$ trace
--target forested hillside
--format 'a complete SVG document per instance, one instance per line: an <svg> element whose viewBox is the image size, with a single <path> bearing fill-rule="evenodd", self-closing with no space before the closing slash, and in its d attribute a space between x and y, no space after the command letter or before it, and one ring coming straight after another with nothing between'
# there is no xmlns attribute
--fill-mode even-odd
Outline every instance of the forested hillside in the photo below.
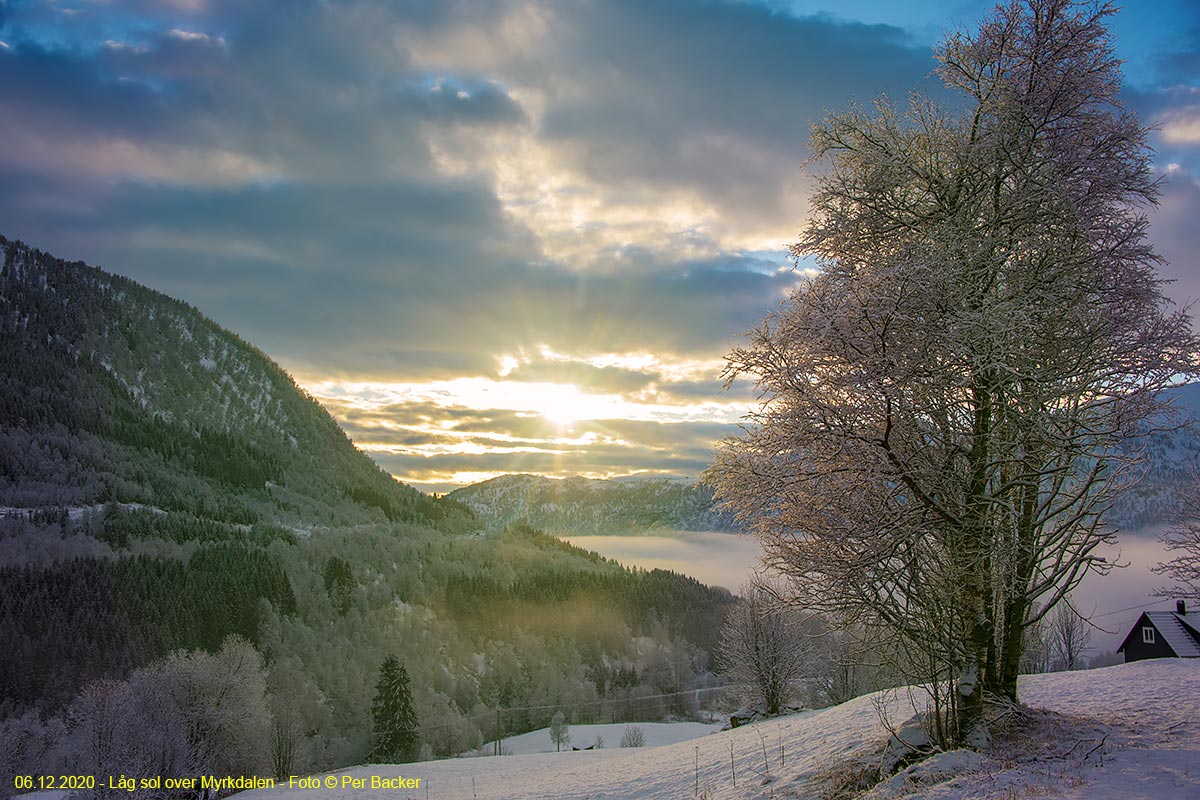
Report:
<svg viewBox="0 0 1200 800"><path fill-rule="evenodd" d="M711 490L701 485L663 479L613 481L579 478L556 480L534 475L506 475L456 490L448 496L470 508L481 521L498 528L518 522L548 531L588 534L613 534L659 529L702 531L735 531L739 529L733 516L714 507Z"/></svg>
<svg viewBox="0 0 1200 800"><path fill-rule="evenodd" d="M354 447L329 415L266 356L187 305L121 277L78 263L69 263L0 236L0 331L4 340L0 353L0 506L81 508L107 502L134 503L244 524L265 521L304 522L308 525L381 521L432 521L444 516L445 505L393 480Z"/></svg>
<svg viewBox="0 0 1200 800"><path fill-rule="evenodd" d="M1181 508L1181 491L1195 482L1200 464L1200 433L1195 426L1200 417L1200 384L1190 384L1167 391L1177 414L1176 418L1158 421L1163 429L1148 436L1135 444L1145 463L1138 474L1140 481L1119 495L1110 513L1110 519L1124 530L1132 531L1171 523Z"/></svg>
<svg viewBox="0 0 1200 800"><path fill-rule="evenodd" d="M286 774L362 762L372 747L371 707L380 666L388 655L399 657L411 679L421 755L449 756L477 747L497 732L516 733L545 725L557 710L570 719L653 719L695 711L695 689L713 684L710 665L716 634L733 597L674 573L631 571L520 524L482 532L471 510L451 499L434 499L394 481L352 445L327 413L264 355L186 305L120 277L0 238L0 641L0 797L12 791L14 774Z"/></svg>

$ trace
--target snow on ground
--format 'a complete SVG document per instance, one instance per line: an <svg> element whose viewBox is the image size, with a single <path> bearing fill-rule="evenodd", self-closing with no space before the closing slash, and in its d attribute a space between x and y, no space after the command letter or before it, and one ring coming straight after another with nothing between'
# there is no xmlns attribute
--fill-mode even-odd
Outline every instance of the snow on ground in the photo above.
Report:
<svg viewBox="0 0 1200 800"><path fill-rule="evenodd" d="M401 765L366 765L330 774L336 788L319 788L297 789L284 786L238 794L239 800L398 800L402 798L441 800L542 800L675 800L692 797L749 800L814 797L832 774L854 775L876 763L884 735L881 716L900 723L913 713L906 692L862 697L837 707L785 717L655 748L624 749L606 734L604 750L457 759ZM1024 677L1021 684L1022 700L1036 710L1023 738L1001 739L982 758L942 757L940 763L969 772L948 779L936 769L924 769L936 786L876 786L871 798L902 796L932 800L1063 798L1070 800L1200 799L1200 661L1156 660L1089 671ZM420 778L419 787L404 789L369 789L371 777ZM341 785L357 777L366 789Z"/></svg>
<svg viewBox="0 0 1200 800"><path fill-rule="evenodd" d="M1020 687L1022 701L1030 707L1055 712L1035 721L1029 736L1016 747L1002 743L986 754L980 773L912 797L947 800L981 797L1029 798L1048 797L1076 800L1127 800L1131 798L1166 800L1200 798L1200 660L1160 659L1085 671L1023 677Z"/></svg>
<svg viewBox="0 0 1200 800"><path fill-rule="evenodd" d="M603 748L619 748L625 730L632 727L640 728L644 736L645 747L656 747L675 744L715 733L720 729L722 723L710 724L695 722L679 722L675 723L626 723L570 725L568 731L571 740L562 748L566 751L571 751L573 747L583 749L596 744L598 736L602 741ZM548 728L538 730L500 740L503 755L524 755L557 751ZM484 745L483 755L487 755L494 743Z"/></svg>

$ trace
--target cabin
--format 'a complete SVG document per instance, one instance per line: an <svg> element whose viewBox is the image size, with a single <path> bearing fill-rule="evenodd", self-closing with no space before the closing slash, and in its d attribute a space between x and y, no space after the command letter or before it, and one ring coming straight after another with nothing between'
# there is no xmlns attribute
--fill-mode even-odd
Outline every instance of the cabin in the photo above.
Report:
<svg viewBox="0 0 1200 800"><path fill-rule="evenodd" d="M1200 658L1200 613L1194 611L1189 614L1184 600L1178 600L1175 612L1143 612L1116 652L1124 652L1125 663L1152 658Z"/></svg>

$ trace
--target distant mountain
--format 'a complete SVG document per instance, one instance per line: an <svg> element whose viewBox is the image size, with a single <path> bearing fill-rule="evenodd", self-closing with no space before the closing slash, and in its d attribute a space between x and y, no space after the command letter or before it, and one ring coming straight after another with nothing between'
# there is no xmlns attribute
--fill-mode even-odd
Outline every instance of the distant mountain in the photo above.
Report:
<svg viewBox="0 0 1200 800"><path fill-rule="evenodd" d="M506 475L456 490L448 497L473 510L478 519L497 529L519 522L545 531L597 534L629 533L653 529L668 529L702 531L736 531L738 527L732 515L715 509L711 492L707 487L668 479L622 480L601 480L576 477L558 480L532 475Z"/></svg>
<svg viewBox="0 0 1200 800"><path fill-rule="evenodd" d="M1183 428L1154 434L1136 443L1142 449L1144 476L1138 484L1123 493L1116 501L1110 513L1110 519L1124 530L1132 531L1170 523L1180 508L1180 492L1196 479L1196 471L1200 466L1200 429ZM1178 413L1177 424L1190 420L1200 426L1200 384L1189 384L1166 392Z"/></svg>
<svg viewBox="0 0 1200 800"><path fill-rule="evenodd" d="M443 515L445 505L394 480L351 443L327 412L263 353L206 318L193 307L117 275L77 262L69 263L0 236L0 505L9 516L44 508L75 510L111 503L234 523L276 522L315 525L392 520L431 521Z"/></svg>
<svg viewBox="0 0 1200 800"><path fill-rule="evenodd" d="M520 522L553 533L620 534L656 529L707 531L736 531L740 529L732 514L715 508L710 490L701 485L665 479L639 479L599 480L582 478L554 479L525 474L503 476L456 490L447 496L470 508L479 520L496 529ZM1133 532L1170 523L1180 507L1180 492L1193 481L1200 462L1200 431L1185 427L1152 435L1138 442L1144 460L1142 481L1119 496L1110 513L1110 520L1124 531ZM1191 384L1167 392L1178 412L1178 423L1200 419L1200 384Z"/></svg>

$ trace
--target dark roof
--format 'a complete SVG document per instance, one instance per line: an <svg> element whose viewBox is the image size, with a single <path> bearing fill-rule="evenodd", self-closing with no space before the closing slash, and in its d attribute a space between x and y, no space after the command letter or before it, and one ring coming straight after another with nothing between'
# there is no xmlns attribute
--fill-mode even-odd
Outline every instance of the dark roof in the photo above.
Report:
<svg viewBox="0 0 1200 800"><path fill-rule="evenodd" d="M1178 657L1187 658L1200 658L1200 613L1194 611L1186 614L1169 611L1147 612L1142 614L1118 649L1118 652L1123 651L1131 636L1144 624L1143 619L1150 622Z"/></svg>

